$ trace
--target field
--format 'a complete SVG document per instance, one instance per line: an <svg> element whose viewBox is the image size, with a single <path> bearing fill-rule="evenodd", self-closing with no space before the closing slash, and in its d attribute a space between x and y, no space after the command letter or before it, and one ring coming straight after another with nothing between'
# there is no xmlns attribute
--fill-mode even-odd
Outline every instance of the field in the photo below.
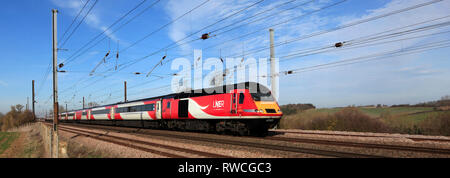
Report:
<svg viewBox="0 0 450 178"><path fill-rule="evenodd" d="M345 108L327 108L299 110L296 112L285 115L280 125L281 128L290 129L323 130L353 131L372 132L401 133L410 134L441 135L450 135L449 127L450 117L450 111L439 111L432 107L349 107Z"/></svg>
<svg viewBox="0 0 450 178"><path fill-rule="evenodd" d="M0 132L0 155L4 153L3 152L11 146L12 142L18 138L20 134L18 133L14 133Z"/></svg>

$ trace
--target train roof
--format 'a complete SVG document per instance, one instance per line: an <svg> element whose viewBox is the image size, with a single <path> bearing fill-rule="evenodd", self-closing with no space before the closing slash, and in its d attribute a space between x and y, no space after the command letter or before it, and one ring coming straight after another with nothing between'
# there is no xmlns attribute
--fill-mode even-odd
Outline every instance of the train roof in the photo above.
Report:
<svg viewBox="0 0 450 178"><path fill-rule="evenodd" d="M261 89L267 90L269 89L265 86L261 84L254 82L244 82L242 83L241 83L225 85L217 87L213 87L204 89L200 89L192 90L176 93L165 95L135 100L124 102L120 102L104 105L87 108L62 112L64 113L68 112L68 113L82 110L86 110L103 107L114 105L130 103L144 101L153 100L161 98L166 99L170 98L174 98L176 99L194 97L212 95L217 94L228 93L232 90L237 89L258 89L258 91ZM255 87L257 88L252 88ZM220 92L215 92L218 91Z"/></svg>

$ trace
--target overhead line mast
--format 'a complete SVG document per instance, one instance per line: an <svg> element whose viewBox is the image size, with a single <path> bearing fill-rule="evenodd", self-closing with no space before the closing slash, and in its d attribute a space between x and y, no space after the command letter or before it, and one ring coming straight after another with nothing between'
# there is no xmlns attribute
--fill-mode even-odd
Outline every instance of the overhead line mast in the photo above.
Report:
<svg viewBox="0 0 450 178"><path fill-rule="evenodd" d="M59 107L58 103L57 86L57 50L58 52L57 43L57 16L58 10L54 9L52 9L53 23L52 21L53 37L53 89L53 122L52 137L51 141L52 145L50 150L52 158L57 158L58 156L58 143L58 117L59 113L58 111Z"/></svg>

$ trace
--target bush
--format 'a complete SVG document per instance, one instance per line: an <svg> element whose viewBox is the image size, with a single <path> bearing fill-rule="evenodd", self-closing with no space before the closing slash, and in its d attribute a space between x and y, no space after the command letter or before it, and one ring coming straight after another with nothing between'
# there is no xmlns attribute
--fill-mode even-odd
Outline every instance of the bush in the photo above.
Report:
<svg viewBox="0 0 450 178"><path fill-rule="evenodd" d="M309 126L314 118L323 117L328 116L326 115L328 114L319 112L316 110L306 110L308 111L298 112L295 114L288 115L284 115L280 122L280 128L287 129L309 129Z"/></svg>
<svg viewBox="0 0 450 178"><path fill-rule="evenodd" d="M312 104L287 104L289 105L284 105L280 106L283 113L283 115L290 115L294 114L298 112L304 111L310 109L315 109L316 107Z"/></svg>
<svg viewBox="0 0 450 178"><path fill-rule="evenodd" d="M313 128L316 128L330 130L344 131L367 132L388 132L389 128L379 119L371 117L363 113L357 108L349 107L350 108L345 108L338 112L334 114L324 118L318 118L313 120L312 124Z"/></svg>
<svg viewBox="0 0 450 178"><path fill-rule="evenodd" d="M353 107L349 107L341 110L333 114L328 114L316 112L305 112L293 116L289 116L283 119L281 124L281 128L290 129L320 130L346 131L365 132L389 132L390 130L388 126L380 119L371 117L361 112L358 108Z"/></svg>
<svg viewBox="0 0 450 178"><path fill-rule="evenodd" d="M33 116L31 111L29 110L22 111L23 107L22 105L17 105L15 106L11 106L11 111L10 111L5 115L2 117L0 117L0 127L2 131L5 131L9 129L17 127L26 123L32 122L33 120Z"/></svg>
<svg viewBox="0 0 450 178"><path fill-rule="evenodd" d="M420 123L419 127L423 130L423 134L432 135L441 135L450 136L450 112L443 112L441 113L440 113L436 116L430 116L421 123Z"/></svg>

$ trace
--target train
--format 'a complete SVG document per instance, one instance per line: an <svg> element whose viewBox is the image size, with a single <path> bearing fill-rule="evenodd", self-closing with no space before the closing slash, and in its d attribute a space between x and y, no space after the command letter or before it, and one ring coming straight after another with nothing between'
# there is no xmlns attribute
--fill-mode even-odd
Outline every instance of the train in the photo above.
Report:
<svg viewBox="0 0 450 178"><path fill-rule="evenodd" d="M196 131L222 134L263 136L267 135L269 129L275 127L280 121L283 114L277 102L272 95L270 90L265 86L255 82L246 82L235 84L176 93L167 95L99 106L64 112L59 114L58 121L62 123L94 124L99 125L161 129L184 131Z"/></svg>

